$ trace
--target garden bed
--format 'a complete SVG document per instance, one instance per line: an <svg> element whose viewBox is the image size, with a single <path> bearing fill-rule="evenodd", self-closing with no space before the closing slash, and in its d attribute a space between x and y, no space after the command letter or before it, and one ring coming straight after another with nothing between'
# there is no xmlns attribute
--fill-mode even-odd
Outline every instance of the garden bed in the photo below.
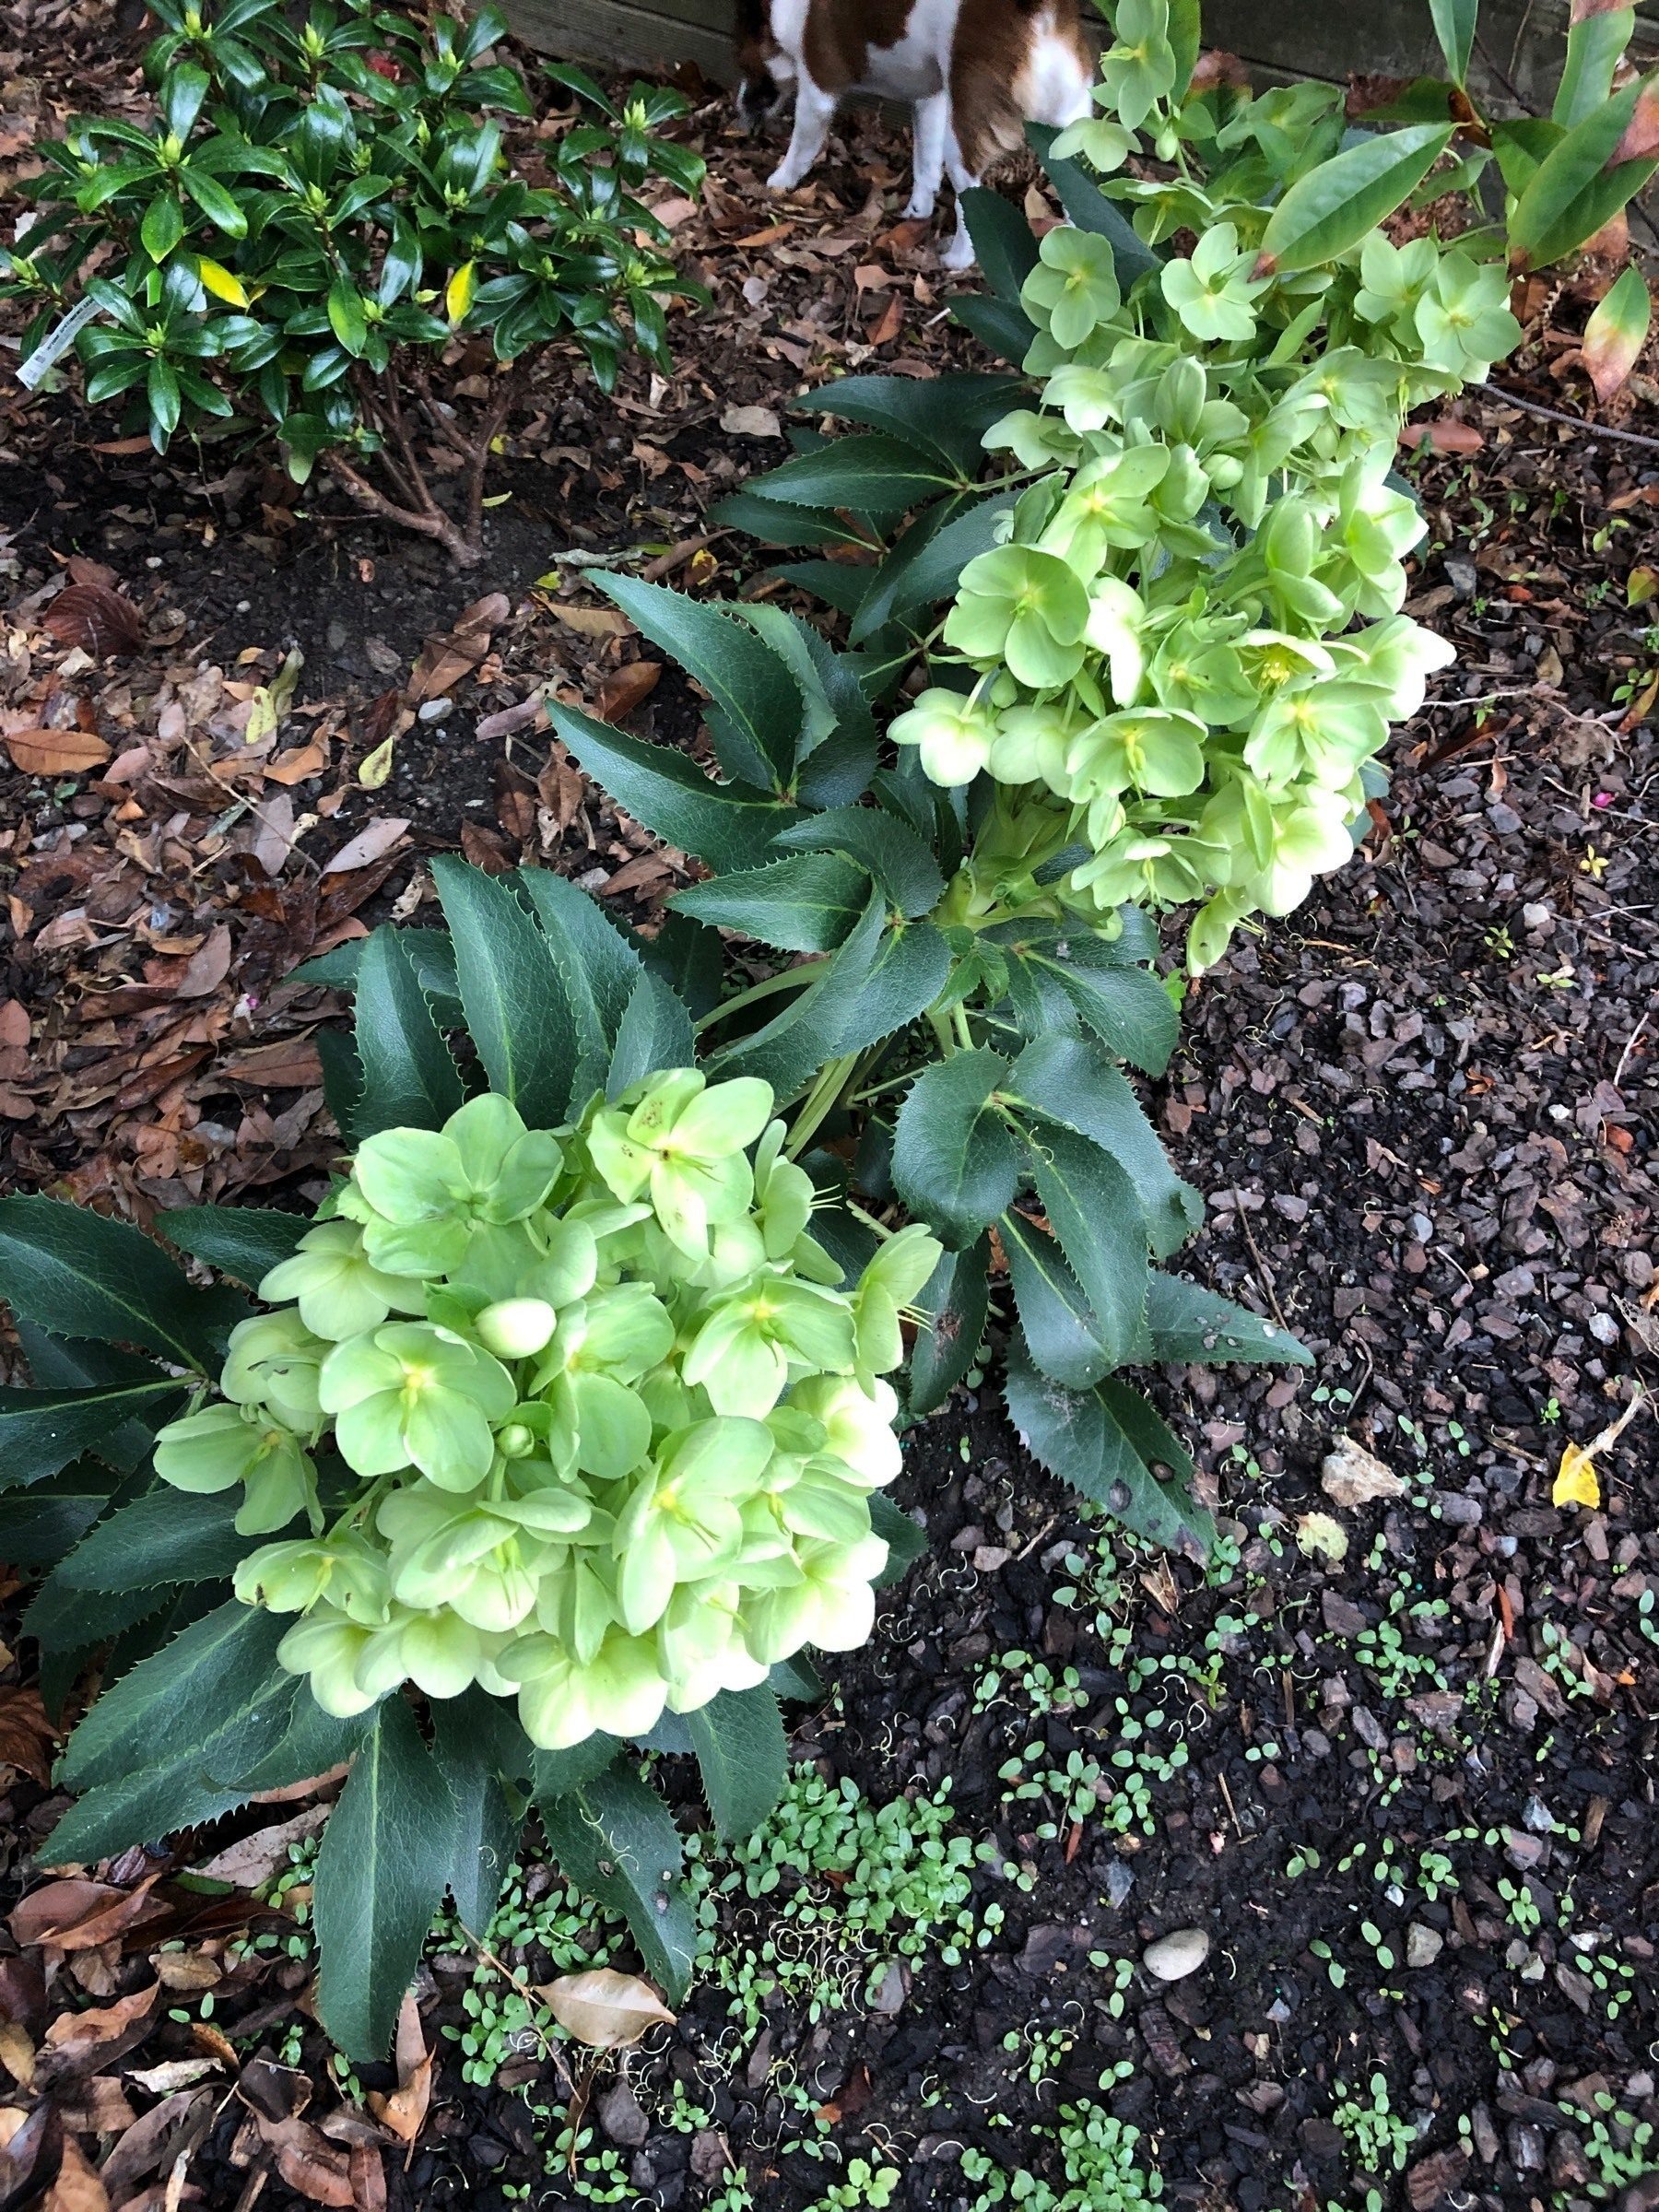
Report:
<svg viewBox="0 0 1659 2212"><path fill-rule="evenodd" d="M1393 754L1394 783L1357 863L1203 979L1156 1114L1209 1212L1182 1271L1287 1323L1316 1355L1306 1374L1192 1369L1161 1379L1227 1539L1208 1574L1091 1525L971 1395L912 1435L899 1501L926 1525L928 1548L795 1735L796 1783L748 1859L710 1853L705 1967L688 2006L622 2065L541 2039L512 1990L628 1944L532 1865L480 1956L441 1930L416 1996L433 2069L359 2066L362 2111L309 2012L302 1806L255 1807L166 1861L131 1853L55 1931L25 1910L0 1972L7 2204L29 2202L68 2141L106 2171L117 2206L644 2201L668 2206L997 2206L1021 2170L1104 2204L1112 2131L1067 2152L1061 2111L1088 2106L1141 2130L1132 2159L1177 2204L1257 2211L1366 2201L1512 2205L1607 2202L1659 2159L1659 1859L1653 1801L1659 1682L1659 1498L1646 1413L1599 1460L1600 1510L1551 1503L1560 1455L1615 1419L1620 1382L1655 1372L1653 1003L1659 977L1651 630L1659 452L1547 422L1491 392L1465 408L1465 448L1418 467L1431 527L1408 603L1461 653ZM0 1101L7 1187L69 1195L148 1224L176 1205L317 1198L335 1151L313 1037L342 1002L283 979L300 959L429 898L429 854L553 865L647 927L688 871L564 762L534 703L544 686L659 739L697 746L698 702L587 584L604 559L697 590L767 591L765 553L702 519L716 498L777 458L789 398L848 366L927 376L983 359L953 324L930 227L901 221L906 147L858 117L802 195L770 200L764 151L700 108L712 188L674 230L716 301L673 320L674 378L628 366L614 401L554 361L497 464L488 559L469 576L227 444L158 459L65 400L0 397L0 559L9 618L3 733L34 730L41 772L0 774L9 921L0 987ZM17 152L55 106L131 102L135 47L38 8L0 83L0 139ZM56 1814L25 1648L4 1700L9 1902ZM241 1837L297 1818L298 1888L284 1837L228 1876L264 1893L252 1949L226 1951L246 1914L169 1881ZM1572 412L1574 300L1540 290L1515 388ZM1166 1984L1139 1963L1150 1941L1190 1929L1209 1939L1200 1970ZM67 563L87 618L135 624L116 658L53 600ZM1322 1468L1344 1435L1378 1459L1368 1503ZM68 2152L51 2212L100 2203ZM808 1872L761 1876L798 1830ZM660 1774L694 1824L696 1786L666 1760ZM1659 428L1640 387L1626 429Z"/></svg>

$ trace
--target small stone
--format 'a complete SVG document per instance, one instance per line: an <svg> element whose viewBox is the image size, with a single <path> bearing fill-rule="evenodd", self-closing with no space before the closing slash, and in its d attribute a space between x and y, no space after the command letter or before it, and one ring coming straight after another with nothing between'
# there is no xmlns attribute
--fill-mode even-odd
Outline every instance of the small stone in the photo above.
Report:
<svg viewBox="0 0 1659 2212"><path fill-rule="evenodd" d="M1377 1500L1401 1496L1406 1488L1405 1481L1351 1437L1338 1436L1321 1465L1321 1488L1341 1510L1353 1510Z"/></svg>
<svg viewBox="0 0 1659 2212"><path fill-rule="evenodd" d="M1413 2212L1429 2212L1460 2186L1467 2171L1468 2162L1467 2154L1460 2146L1435 2154L1413 2166L1406 2174L1406 2196Z"/></svg>
<svg viewBox="0 0 1659 2212"><path fill-rule="evenodd" d="M618 2078L598 2098L597 2110L601 2124L612 2141L621 2147L635 2149L642 2147L649 2136L650 2124L627 2079Z"/></svg>
<svg viewBox="0 0 1659 2212"><path fill-rule="evenodd" d="M1210 1936L1203 1929L1190 1928L1173 1932L1150 1944L1143 1953L1142 1963L1146 1970L1157 1979L1168 1983L1179 1981L1197 1971L1206 1959L1210 1947Z"/></svg>
<svg viewBox="0 0 1659 2212"><path fill-rule="evenodd" d="M1548 2174L1553 2185L1560 2190L1574 2187L1590 2181L1591 2173L1582 2140L1571 2128L1559 2130L1551 2142L1548 2154Z"/></svg>
<svg viewBox="0 0 1659 2212"><path fill-rule="evenodd" d="M1433 1494L1433 1502L1438 1508L1442 1520L1454 1525L1471 1526L1477 1525L1483 1518L1483 1506L1477 1499L1458 1493L1436 1490Z"/></svg>
<svg viewBox="0 0 1659 2212"><path fill-rule="evenodd" d="M1505 1848L1505 1856L1511 1865L1520 1872L1531 1871L1544 1865L1547 1857L1547 1847L1541 1838L1510 1828L1502 1830Z"/></svg>
<svg viewBox="0 0 1659 2212"><path fill-rule="evenodd" d="M1088 1931L1057 1924L1043 1924L1030 1929L1018 1962L1019 1971L1030 1978L1044 1978L1065 1969L1078 1950L1088 1944Z"/></svg>
<svg viewBox="0 0 1659 2212"><path fill-rule="evenodd" d="M1012 1555L1006 1547L984 1545L976 1548L972 1555L971 1563L977 1572L989 1574L996 1572L1006 1564Z"/></svg>
<svg viewBox="0 0 1659 2212"><path fill-rule="evenodd" d="M1659 2169L1637 2179L1627 2188L1618 2200L1618 2212L1659 2212Z"/></svg>
<svg viewBox="0 0 1659 2212"><path fill-rule="evenodd" d="M1108 1868L1105 1880L1107 1897L1113 1907L1121 1907L1128 1897L1134 1885L1134 1874L1132 1868L1122 1860L1114 1860Z"/></svg>
<svg viewBox="0 0 1659 2212"><path fill-rule="evenodd" d="M1382 1751L1386 1746L1389 1739L1380 1722L1364 1706L1357 1706L1352 1710L1351 1720L1356 1732L1366 1745L1373 1750Z"/></svg>
<svg viewBox="0 0 1659 2212"><path fill-rule="evenodd" d="M1366 1617L1359 1606L1334 1591L1326 1590L1322 1597L1322 1613L1324 1625L1335 1633L1347 1638L1357 1637L1367 1625Z"/></svg>
<svg viewBox="0 0 1659 2212"><path fill-rule="evenodd" d="M908 1971L901 1960L895 1959L888 1962L874 1981L868 2001L872 2011L891 2018L901 2011L909 1991L910 1980Z"/></svg>
<svg viewBox="0 0 1659 2212"><path fill-rule="evenodd" d="M689 2158L689 2169L694 2179L709 2183L724 2181L732 2164L724 2137L718 2130L699 2130L693 2136Z"/></svg>
<svg viewBox="0 0 1659 2212"><path fill-rule="evenodd" d="M1415 1921L1408 1925L1406 1958L1407 1968L1422 1969L1434 1965L1444 1946L1444 1937L1436 1930Z"/></svg>
<svg viewBox="0 0 1659 2212"><path fill-rule="evenodd" d="M1323 1759L1329 1757L1333 1747L1328 1737L1319 1728L1308 1728L1302 1732L1301 1745L1304 1751L1312 1758Z"/></svg>
<svg viewBox="0 0 1659 2212"><path fill-rule="evenodd" d="M1449 555L1444 558L1442 564L1447 578L1460 599L1467 600L1473 597L1478 586L1478 575L1474 560L1464 555Z"/></svg>
<svg viewBox="0 0 1659 2212"><path fill-rule="evenodd" d="M454 701L447 696L424 700L417 710L418 719L422 724L431 724L447 719L453 710Z"/></svg>
<svg viewBox="0 0 1659 2212"><path fill-rule="evenodd" d="M1484 2103L1477 2103L1470 2112L1471 2133L1477 2153L1484 2163L1490 2165L1498 2159L1501 2145L1490 2111Z"/></svg>
<svg viewBox="0 0 1659 2212"><path fill-rule="evenodd" d="M1506 2132L1512 2161L1519 2172L1540 2171L1545 2168L1546 2142L1542 2128L1533 2124L1512 2121Z"/></svg>

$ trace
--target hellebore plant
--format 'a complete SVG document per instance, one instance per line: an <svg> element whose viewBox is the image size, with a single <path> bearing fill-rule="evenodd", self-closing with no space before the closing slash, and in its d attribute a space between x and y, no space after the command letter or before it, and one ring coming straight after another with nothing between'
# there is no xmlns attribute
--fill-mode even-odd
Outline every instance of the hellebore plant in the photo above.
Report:
<svg viewBox="0 0 1659 2212"><path fill-rule="evenodd" d="M128 423L164 452L175 434L265 430L300 484L322 465L360 505L387 521L436 538L461 565L480 559L485 466L538 350L561 341L581 353L606 391L629 345L669 369L665 302L674 293L700 296L656 250L668 235L637 195L653 175L695 192L704 167L698 155L656 135L689 105L673 89L638 85L620 110L579 70L549 71L606 117L604 126L578 120L551 146L547 182L534 185L511 169L497 116L528 116L529 96L516 69L488 55L509 29L499 10L486 6L465 28L440 13L428 31L368 0L315 6L298 25L275 0L229 0L216 11L156 0L164 30L145 56L159 114L150 128L115 118L73 118L65 136L36 147L43 171L19 187L38 211L0 260L0 292L30 311L21 347L25 382L38 382L72 343L90 405L126 394ZM483 335L497 364L489 396L472 422L434 392L431 378L453 339ZM436 441L463 485L458 515L441 500L418 441Z"/></svg>

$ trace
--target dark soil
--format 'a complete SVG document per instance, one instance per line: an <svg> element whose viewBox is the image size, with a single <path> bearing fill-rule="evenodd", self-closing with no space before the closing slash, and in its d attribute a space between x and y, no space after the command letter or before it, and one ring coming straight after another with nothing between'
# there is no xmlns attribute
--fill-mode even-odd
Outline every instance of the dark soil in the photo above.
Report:
<svg viewBox="0 0 1659 2212"><path fill-rule="evenodd" d="M1653 699L1659 644L1638 605L1659 548L1659 454L1529 418L1494 391L1464 409L1483 450L1419 469L1432 529L1410 606L1458 643L1461 662L1394 748L1394 784L1355 865L1203 981L1156 1111L1210 1215L1182 1267L1289 1324L1316 1356L1310 1371L1187 1370L1161 1379L1230 1542L1212 1572L1116 1544L1026 1458L992 1407L965 1394L912 1440L901 1495L930 1543L795 1748L876 1805L949 1785L954 1831L996 1847L974 1870L972 1910L988 1940L959 1968L906 1960L894 2012L854 2000L819 2019L775 1996L758 2039L704 1986L629 2068L646 2140L618 2104L622 2203L723 2207L736 2168L762 2212L817 2206L853 2158L903 2166L900 2203L968 2212L982 2201L963 2149L1057 2180L1055 2110L1085 2098L1135 2124L1170 2198L1211 2212L1363 2204L1576 2207L1618 2195L1630 2176L1595 2155L1596 2093L1659 2130L1659 1828L1653 1805L1659 1677L1659 1498L1645 1411L1599 1459L1600 1509L1551 1504L1563 1446L1588 1443L1656 1371L1653 1006L1659 963ZM174 1205L320 1185L332 1143L310 1033L336 1002L280 981L306 952L420 899L422 855L458 845L487 865L549 862L648 924L685 869L574 776L534 713L491 725L541 686L630 714L639 732L695 743L696 703L672 671L645 693L573 554L626 555L703 593L765 589L766 554L733 535L701 547L706 506L783 447L720 424L851 363L924 374L977 359L948 322L930 238L900 222L905 148L865 118L783 211L759 186L768 161L712 103L694 118L713 163L708 206L678 229L718 303L675 331L678 372L663 390L634 370L610 402L554 361L500 463L488 562L465 579L243 450L100 454L118 430L59 400L1 394L0 551L13 604L0 735L37 725L101 734L124 777L0 775L11 919L1 951L0 1092L10 1186L68 1192L147 1221ZM466 2087L442 2037L437 2088L419 2142L382 2163L393 2206L574 2202L598 2170L547 2160L570 2080L533 2055L492 2090ZM203 2008L189 1996L115 2062L135 2111L156 2102L131 2072L206 2050L231 2065L298 2030L313 2123L341 2102L293 1963ZM41 7L15 14L18 70L54 105L129 99L135 45ZM40 627L49 591L72 556L108 567L145 617L136 657L76 665ZM1181 1744L1188 1757L1125 1830L1003 1777L1049 1769ZM308 2202L249 2153L244 2100L218 2113L168 2211ZM292 645L305 654L294 715L250 761L223 689L187 693L198 674L268 684ZM1569 300L1541 300L1516 388L1574 408ZM1321 1463L1346 1434L1403 1478L1398 1495L1348 1510L1321 1488ZM1378 2075L1406 2136L1376 2170L1332 2115ZM20 1772L1 1811L15 1894L57 1806ZM137 1950L85 1972L58 1955L53 2005L106 2004L152 1973ZM1165 1985L1135 1965L1148 1940L1184 1928L1211 1938L1202 1971ZM471 667L421 696L460 618L495 594ZM761 1948L782 1895L723 1905L723 1939ZM408 823L379 858L324 876L329 854L389 817ZM421 1983L427 2036L465 2021L453 1976ZM120 2132L70 2103L59 2120L94 2161ZM589 2085L587 2159L605 2149L607 2071ZM1298 1542L1316 1512L1347 1536L1340 1562ZM1077 1681L1054 1711L1019 1681L1037 1665ZM390 782L365 791L358 770L394 733ZM700 2109L698 2125L668 2125L676 2082ZM267 867L257 837L275 812L285 838ZM1659 421L1640 382L1631 428Z"/></svg>

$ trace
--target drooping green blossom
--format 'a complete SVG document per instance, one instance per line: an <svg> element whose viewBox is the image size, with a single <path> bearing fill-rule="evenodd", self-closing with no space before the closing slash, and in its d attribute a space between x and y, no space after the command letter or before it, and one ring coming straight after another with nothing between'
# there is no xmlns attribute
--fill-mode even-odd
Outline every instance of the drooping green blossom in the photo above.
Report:
<svg viewBox="0 0 1659 2212"><path fill-rule="evenodd" d="M767 1085L679 1071L653 1077L559 1133L532 1132L505 1100L475 1099L437 1132L387 1130L361 1146L335 1208L264 1286L300 1301L239 1325L223 1374L226 1398L171 1425L158 1440L157 1471L182 1489L244 1492L237 1525L250 1535L286 1533L242 1561L235 1584L244 1602L299 1616L278 1654L333 1714L351 1715L411 1681L428 1697L453 1697L474 1682L517 1703L535 1742L564 1747L599 1728L625 1735L762 1679L773 1660L811 1639L839 1649L866 1630L885 1546L871 1532L868 1493L899 1472L895 1395L880 1376L903 1358L899 1322L938 1265L939 1245L916 1227L889 1239L852 1288L809 1232L815 1187L784 1147ZM322 1492L336 1517L325 1527L312 1457L328 1455Z"/></svg>

